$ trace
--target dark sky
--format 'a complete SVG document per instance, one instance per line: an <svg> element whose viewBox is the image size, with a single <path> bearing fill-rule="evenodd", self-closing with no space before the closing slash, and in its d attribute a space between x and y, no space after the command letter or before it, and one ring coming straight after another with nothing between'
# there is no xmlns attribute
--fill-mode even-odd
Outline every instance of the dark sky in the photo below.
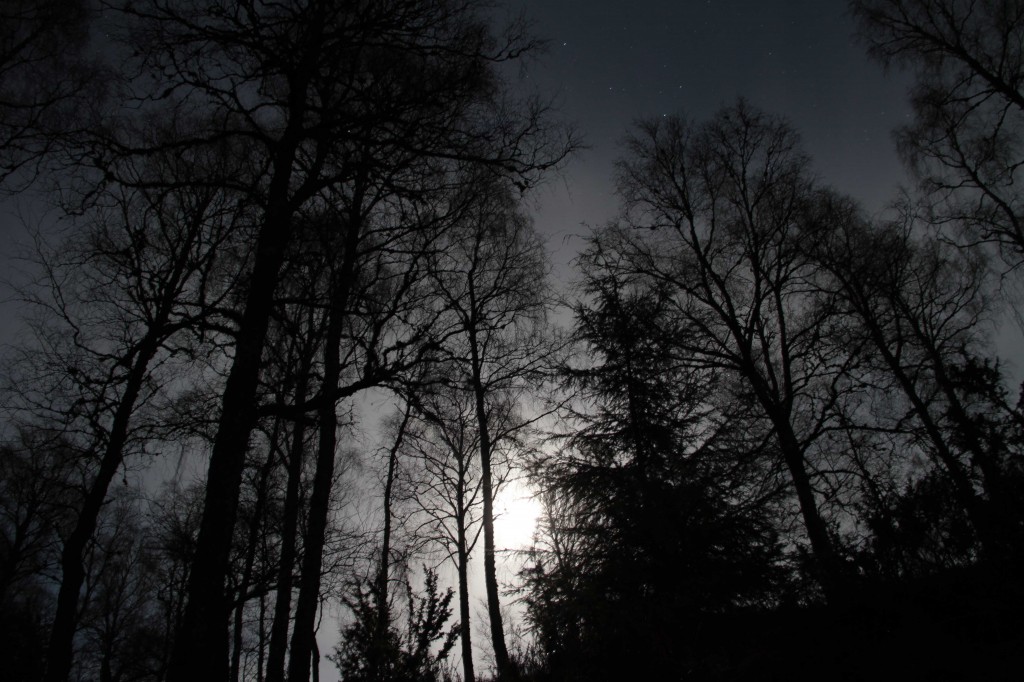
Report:
<svg viewBox="0 0 1024 682"><path fill-rule="evenodd" d="M566 266L581 245L582 225L602 225L614 216L617 206L611 177L620 142L635 119L679 112L701 121L742 95L759 108L787 117L801 133L820 179L859 199L872 211L883 207L904 177L891 142L891 131L907 116L906 79L884 73L852 39L853 23L847 15L845 0L508 0L504 11L513 16L523 12L534 21L534 33L549 41L547 52L529 65L527 86L556 97L563 117L576 124L588 148L578 154L559 177L535 196L538 226L548 238L559 279L571 279ZM9 245L21 232L20 219L4 204L0 240ZM9 266L5 253L0 266Z"/></svg>
<svg viewBox="0 0 1024 682"><path fill-rule="evenodd" d="M892 145L891 131L908 116L907 81L898 74L885 74L853 39L853 25L843 0L571 0L511 0L509 10L523 10L534 22L535 33L549 41L547 53L529 67L529 81L543 93L557 93L562 116L576 123L588 147L566 169L565 177L539 193L538 227L549 237L560 273L580 242L565 236L587 232L580 224L601 225L614 216L613 164L626 131L635 119L679 112L701 121L742 95L758 108L786 117L801 134L818 176L839 190L858 197L870 211L881 210L905 177Z"/></svg>

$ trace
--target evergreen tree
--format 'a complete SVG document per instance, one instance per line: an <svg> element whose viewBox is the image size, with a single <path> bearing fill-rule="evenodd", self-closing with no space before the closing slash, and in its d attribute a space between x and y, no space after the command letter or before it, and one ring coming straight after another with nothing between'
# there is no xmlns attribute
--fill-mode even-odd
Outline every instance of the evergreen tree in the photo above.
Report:
<svg viewBox="0 0 1024 682"><path fill-rule="evenodd" d="M344 602L352 612L353 621L343 629L341 641L332 658L345 682L439 682L445 679L443 666L457 638L458 624L448 627L454 590L439 591L437 573L425 568L424 588L421 595L416 594L408 578L405 583L408 612L404 629L400 631L393 619L382 627L378 622L380 614L392 615L393 609L380 609L378 603L382 595L378 581L355 582Z"/></svg>
<svg viewBox="0 0 1024 682"><path fill-rule="evenodd" d="M654 287L638 287L600 270L600 253L590 252L585 275L592 305L578 305L576 335L588 348L593 364L566 370L566 380L579 398L562 454L544 463L540 472L549 499L545 542L534 552L533 563L525 572L529 616L553 673L570 677L610 679L649 675L659 678L680 667L695 666L701 655L699 633L707 617L766 601L777 578L778 544L765 519L756 481L758 471L726 435L741 426L711 411L704 397L717 389L717 374L687 367L683 358L674 357L668 340L674 332L665 305L665 293Z"/></svg>

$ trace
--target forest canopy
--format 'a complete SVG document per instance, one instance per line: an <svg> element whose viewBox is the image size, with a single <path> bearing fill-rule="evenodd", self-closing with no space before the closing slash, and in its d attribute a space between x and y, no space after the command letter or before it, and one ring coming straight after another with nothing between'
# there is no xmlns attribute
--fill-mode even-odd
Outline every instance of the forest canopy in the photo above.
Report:
<svg viewBox="0 0 1024 682"><path fill-rule="evenodd" d="M585 138L549 101L522 84L544 46L526 18L504 21L472 0L298 0L294 2L6 0L0 10L0 190L10 206L32 206L49 216L28 239L20 279L6 284L5 298L20 302L17 339L0 356L0 632L7 680L307 682L327 666L345 681L537 680L999 679L1024 663L1024 407L995 343L999 325L1020 310L1014 287L1024 251L1020 212L1024 6L1012 0L852 0L850 29L873 60L913 77L912 116L894 139L914 182L878 213L818 176L799 132L787 119L738 97L704 118L662 113L632 125L613 169L618 214L586 230L568 286L552 277L551 248L531 211L538 187L563 175ZM511 548L499 535L505 499L532 494L541 511L529 545Z"/></svg>

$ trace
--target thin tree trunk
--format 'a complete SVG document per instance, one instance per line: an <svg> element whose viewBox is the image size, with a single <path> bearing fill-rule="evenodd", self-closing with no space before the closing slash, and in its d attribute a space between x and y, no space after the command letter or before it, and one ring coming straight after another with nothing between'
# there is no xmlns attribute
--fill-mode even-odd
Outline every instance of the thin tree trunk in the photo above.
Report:
<svg viewBox="0 0 1024 682"><path fill-rule="evenodd" d="M458 567L460 622L460 639L463 667L463 674L464 682L474 682L475 678L471 636L470 609L468 581L468 556L465 523L465 510L461 507L465 490L459 490L456 524L457 522L457 537L458 547L457 551Z"/></svg>
<svg viewBox="0 0 1024 682"><path fill-rule="evenodd" d="M293 573L296 560L296 541L298 532L299 504L299 494L305 448L305 416L299 416L294 423L288 465L288 475L283 512L284 525L282 531L280 564L278 570L278 582L271 631L267 664L267 682L283 682L290 617ZM305 402L311 368L308 361L302 367L295 393L294 404L299 405Z"/></svg>
<svg viewBox="0 0 1024 682"><path fill-rule="evenodd" d="M394 487L394 476L398 458L398 451L413 411L412 401L406 400L406 408L387 457L387 477L384 482L384 530L381 542L380 564L377 569L377 621L374 627L374 642L370 649L370 665L371 675L379 675L385 662L380 657L384 652L388 629L391 622L391 605L388 599L391 565L391 497Z"/></svg>
<svg viewBox="0 0 1024 682"><path fill-rule="evenodd" d="M325 541L331 489L333 484L338 424L335 401L331 395L340 377L340 361L337 347L340 342L341 322L332 318L328 326L324 368L324 382L321 394L322 405L319 411L318 425L319 433L317 460L308 516L306 540L294 626L292 635L288 671L288 682L305 682L310 679L310 663L315 639L314 626L318 607L323 553Z"/></svg>
<svg viewBox="0 0 1024 682"><path fill-rule="evenodd" d="M974 491L970 477L960 461L952 451L924 401L896 358L879 341L878 346L881 353L897 380L924 428L933 447L937 458L945 469L953 485L954 495L961 506L966 512L984 545L988 545L988 527L981 510L981 501Z"/></svg>
<svg viewBox="0 0 1024 682"><path fill-rule="evenodd" d="M484 564L486 593L491 637L499 679L505 682L516 679L516 673L512 665L505 642L500 603L500 596L496 573L493 500L493 489L491 471L491 443L485 401L485 390L482 379L482 362L480 358L475 322L471 319L468 331L471 358L471 378L475 401L476 420L478 425L481 462L481 488L483 505ZM470 287L471 309L475 310L472 287Z"/></svg>
<svg viewBox="0 0 1024 682"><path fill-rule="evenodd" d="M361 225L360 216L355 213L361 208L362 194L359 183L351 203L354 208L346 224L341 266L332 276L324 355L323 381L318 409L319 437L317 459L307 525L307 536L288 669L288 682L305 682L310 679L310 660L315 644L314 628L319 599L323 554L329 510L331 489L333 485L338 423L336 408L337 392L341 375L340 344L348 302L355 270L356 252L359 242Z"/></svg>
<svg viewBox="0 0 1024 682"><path fill-rule="evenodd" d="M807 470L803 452L789 423L783 418L773 419L784 461L790 474L795 490L814 559L814 571L828 601L834 603L842 600L844 592L843 587L843 577L844 571L825 523L819 511Z"/></svg>
<svg viewBox="0 0 1024 682"><path fill-rule="evenodd" d="M267 642L265 629L266 621L266 596L262 591L259 596L259 636L257 656L257 682L263 682L265 671L265 658L264 653Z"/></svg>
<svg viewBox="0 0 1024 682"><path fill-rule="evenodd" d="M155 334L151 333L140 344L139 351L126 383L113 420L98 472L87 494L75 524L62 550L61 556L62 578L49 644L46 667L43 678L44 682L66 682L72 666L74 634L77 624L79 594L85 577L83 557L87 545L93 535L112 480L123 459L132 414L136 406L150 363L158 350L159 344Z"/></svg>
<svg viewBox="0 0 1024 682"><path fill-rule="evenodd" d="M842 601L845 594L844 577L845 572L825 523L820 513L807 469L805 451L795 433L791 420L792 399L791 384L787 376L781 396L757 371L748 347L744 354L743 371L751 385L764 413L771 422L785 466L790 474L810 544L814 561L813 570L827 600L834 603ZM734 333L735 337L742 342L742 334Z"/></svg>
<svg viewBox="0 0 1024 682"><path fill-rule="evenodd" d="M228 674L228 609L224 582L229 569L229 555L249 437L256 422L256 397L263 354L277 282L291 233L292 209L289 195L294 161L302 133L306 92L304 82L295 85L289 99L291 114L288 126L278 145L267 201L267 210L257 238L256 249L241 321L236 338L235 355L223 392L219 421L208 468L203 513L190 575L187 604L181 630L177 634L168 673L168 682L193 682L200 679L225 680Z"/></svg>
<svg viewBox="0 0 1024 682"><path fill-rule="evenodd" d="M899 385L925 430L937 458L952 482L955 499L967 514L984 549L990 552L994 549L988 519L985 513L983 502L975 492L968 473L961 462L949 447L947 441L912 379L907 373L889 345L880 322L877 318L870 302L860 290L858 284L850 282L840 275L840 280L849 293L850 300L859 315L880 355ZM927 337L910 321L919 341L924 346L932 363L936 381L947 396L950 406L950 414L962 427L971 428L961 404L947 377L942 358L931 347ZM968 449L975 454L976 461L985 460L986 456L976 439L972 438ZM896 307L906 314L905 307L896 302Z"/></svg>
<svg viewBox="0 0 1024 682"><path fill-rule="evenodd" d="M239 682L240 669L241 665L241 652L243 641L242 631L244 622L243 619L245 602L240 598L234 610L234 615L232 633L232 651L230 669L230 680L233 682ZM244 582L241 590L245 589Z"/></svg>
<svg viewBox="0 0 1024 682"><path fill-rule="evenodd" d="M245 563L238 589L239 594L238 603L235 610L233 629L233 644L230 671L230 679L234 682L238 682L240 677L241 657L241 650L243 641L243 622L246 593L250 584L256 555L256 544L259 536L260 522L265 504L267 492L267 484L276 459L274 448L277 441L277 434L272 437L266 461L261 469L256 502L254 506L252 522L248 532Z"/></svg>
<svg viewBox="0 0 1024 682"><path fill-rule="evenodd" d="M319 682L319 671L320 653L317 641L314 636L312 643L312 682Z"/></svg>
<svg viewBox="0 0 1024 682"><path fill-rule="evenodd" d="M389 575L391 558L392 508L391 510L394 479L398 454L412 411L411 402L407 401L405 411L394 442L389 451L387 473L385 485L383 505L384 520L381 552L377 578L377 619L375 625L374 644L371 648L372 655L375 659L385 649L384 644L390 622L389 587ZM371 670L379 670L378 666L384 661L371 661Z"/></svg>

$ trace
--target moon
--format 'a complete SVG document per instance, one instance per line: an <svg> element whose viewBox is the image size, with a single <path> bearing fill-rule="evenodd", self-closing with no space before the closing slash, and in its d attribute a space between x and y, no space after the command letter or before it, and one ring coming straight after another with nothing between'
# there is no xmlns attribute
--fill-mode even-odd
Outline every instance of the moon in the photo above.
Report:
<svg viewBox="0 0 1024 682"><path fill-rule="evenodd" d="M529 489L520 485L511 485L499 495L496 506L497 513L495 521L496 544L505 549L525 549L531 544L542 510L542 506Z"/></svg>

